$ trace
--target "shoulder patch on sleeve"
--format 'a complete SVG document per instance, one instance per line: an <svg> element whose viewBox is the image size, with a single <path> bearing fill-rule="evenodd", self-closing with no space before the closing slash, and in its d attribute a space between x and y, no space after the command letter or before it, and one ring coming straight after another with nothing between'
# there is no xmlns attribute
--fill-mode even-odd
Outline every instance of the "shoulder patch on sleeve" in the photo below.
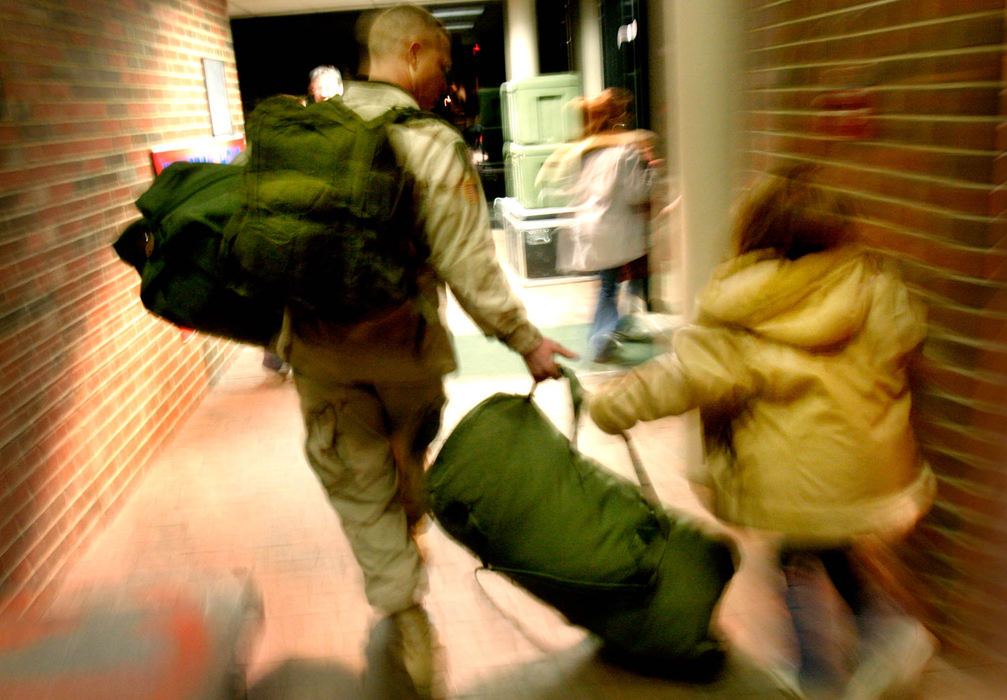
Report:
<svg viewBox="0 0 1007 700"><path fill-rule="evenodd" d="M479 199L479 189L477 181L467 176L463 181L460 186L463 195L466 201L470 204L476 204Z"/></svg>

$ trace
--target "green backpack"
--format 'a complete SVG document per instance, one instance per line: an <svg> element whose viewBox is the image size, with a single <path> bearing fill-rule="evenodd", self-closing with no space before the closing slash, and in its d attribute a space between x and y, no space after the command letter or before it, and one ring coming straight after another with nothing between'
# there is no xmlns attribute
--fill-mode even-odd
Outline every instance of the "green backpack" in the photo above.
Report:
<svg viewBox="0 0 1007 700"><path fill-rule="evenodd" d="M387 138L387 125L427 115L415 109L394 108L369 121L362 118L336 98L304 107L294 98L276 95L260 104L250 115L247 130L252 147L245 177L243 206L224 231L223 272L235 290L252 297L271 292L288 304L324 320L352 324L415 297L419 270L425 263L429 252L417 228L413 200L413 182L400 166Z"/></svg>

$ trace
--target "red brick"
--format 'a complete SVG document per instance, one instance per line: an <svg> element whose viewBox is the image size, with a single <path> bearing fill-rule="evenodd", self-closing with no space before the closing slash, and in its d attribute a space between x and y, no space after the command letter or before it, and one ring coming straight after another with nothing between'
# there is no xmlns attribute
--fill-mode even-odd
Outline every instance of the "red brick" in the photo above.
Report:
<svg viewBox="0 0 1007 700"><path fill-rule="evenodd" d="M922 441L945 486L941 496L959 504L958 514L1003 514L1004 474L988 465L1003 465L1006 418L1003 408L1007 375L1007 336L1002 289L1007 277L1007 164L1001 156L1007 133L1002 125L1007 96L998 90L1007 72L1004 51L1004 6L1002 1L909 0L869 5L845 1L769 3L747 10L749 72L746 79L748 113L745 121L753 151L749 166L759 169L808 160L829 163L829 183L856 197L867 242L900 258L909 281L918 284L929 307L933 333L928 345L929 366L918 401ZM920 528L929 545L918 549L913 563L925 566L929 558L939 586L929 593L949 623L949 632L967 637L979 616L991 617L990 627L1007 627L1002 605L994 606L1004 592L983 585L981 562L1002 567L1007 549L1005 538L938 505L932 521L940 525ZM869 88L874 114L870 136L856 141L827 140L813 130L816 97L837 88ZM957 594L942 600L940 587L953 587Z"/></svg>
<svg viewBox="0 0 1007 700"><path fill-rule="evenodd" d="M19 275L3 286L4 303L23 312L9 317L10 331L0 340L2 391L0 426L16 439L4 449L18 464L15 515L0 530L0 551L30 547L30 555L4 559L0 579L52 575L78 540L67 529L69 520L78 521L85 532L101 513L93 507L115 477L107 465L112 454L119 464L128 464L115 488L126 486L180 415L186 415L201 395L184 391L178 384L201 381L175 351L145 374L134 370L150 358L134 358L135 349L146 344L156 323L136 317L144 314L136 298L136 277L107 248L117 231L137 214L132 202L152 178L149 147L162 141L209 136L200 57L217 56L226 61L233 104L239 104L225 3L219 1L200 9L198 22L181 6L156 20L146 4L95 5L84 0L62 3L58 22L45 21L33 3L19 0L5 4L3 56L8 68L4 86L6 99L20 110L0 128L0 146L7 145L0 187L12 216L5 221L7 239L18 244L12 251ZM53 80L82 48L96 66L80 66L73 84ZM40 505L49 509L34 514L53 525L44 533L23 532L22 513ZM153 433L146 442L135 435L137 420ZM117 420L120 406L129 406L131 424ZM66 404L75 397L87 397L80 407ZM96 488L81 488L82 481L94 478ZM115 347L122 359L111 363ZM232 117L240 129L240 112Z"/></svg>

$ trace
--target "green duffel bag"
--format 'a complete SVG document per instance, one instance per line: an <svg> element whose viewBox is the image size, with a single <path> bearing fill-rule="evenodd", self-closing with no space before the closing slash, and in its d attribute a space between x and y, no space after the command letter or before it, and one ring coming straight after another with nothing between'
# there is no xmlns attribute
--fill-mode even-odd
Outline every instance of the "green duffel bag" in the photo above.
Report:
<svg viewBox="0 0 1007 700"><path fill-rule="evenodd" d="M530 395L495 394L470 411L447 438L426 477L431 512L448 534L480 558L485 567L503 574L603 640L605 652L613 661L646 673L699 680L710 679L718 672L723 660L721 645L709 632L712 613L734 571L733 548L729 541L709 535L687 516L664 507L644 489L585 456L542 414ZM580 410L580 387L572 371L565 370L573 393L575 426Z"/></svg>
<svg viewBox="0 0 1007 700"><path fill-rule="evenodd" d="M222 232L243 201L243 167L225 164L177 162L168 166L135 202L143 217L128 226L112 245L120 258L135 268L141 277L140 300L148 311L177 325L246 343L268 346L280 331L284 301L274 295L238 293L221 272L219 261L224 238Z"/></svg>

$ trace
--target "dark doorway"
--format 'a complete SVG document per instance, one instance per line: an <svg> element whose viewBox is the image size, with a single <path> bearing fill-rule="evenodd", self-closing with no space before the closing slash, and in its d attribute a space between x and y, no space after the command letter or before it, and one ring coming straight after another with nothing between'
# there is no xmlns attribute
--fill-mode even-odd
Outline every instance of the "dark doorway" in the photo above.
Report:
<svg viewBox="0 0 1007 700"><path fill-rule="evenodd" d="M354 27L361 12L339 12L236 19L231 21L235 57L243 108L246 115L264 98L278 94L306 95L309 72L318 65L334 65L347 78L356 75L359 59Z"/></svg>
<svg viewBox="0 0 1007 700"><path fill-rule="evenodd" d="M231 24L236 64L245 115L261 100L275 94L303 95L307 92L308 73L316 66L326 64L336 66L348 80L358 75L360 56L355 30L362 11L321 13L233 19ZM443 21L452 39L453 68L451 80L465 96L476 96L482 87L498 87L504 79L503 9L499 1L428 8ZM465 115L470 118L478 111L478 99L463 99Z"/></svg>
<svg viewBox="0 0 1007 700"><path fill-rule="evenodd" d="M649 78L647 72L647 21L644 0L601 0L602 47L604 66L604 80L606 87L619 87L627 89L634 94L636 105L636 125L640 128L650 128Z"/></svg>
<svg viewBox="0 0 1007 700"><path fill-rule="evenodd" d="M578 0L539 0L536 4L536 18L538 38L539 68L542 74L567 72L575 70L574 50L575 38L575 29L578 19Z"/></svg>
<svg viewBox="0 0 1007 700"><path fill-rule="evenodd" d="M310 70L319 65L335 65L347 80L357 77L361 60L356 33L362 10L324 13L233 19L231 25L240 92L245 116L263 99L276 94L305 95ZM499 108L499 87L505 79L503 4L498 0L478 0L468 3L428 7L443 22L451 38L453 66L449 80L451 88L450 98L434 110L458 128L473 151L488 200L503 195L502 136Z"/></svg>

